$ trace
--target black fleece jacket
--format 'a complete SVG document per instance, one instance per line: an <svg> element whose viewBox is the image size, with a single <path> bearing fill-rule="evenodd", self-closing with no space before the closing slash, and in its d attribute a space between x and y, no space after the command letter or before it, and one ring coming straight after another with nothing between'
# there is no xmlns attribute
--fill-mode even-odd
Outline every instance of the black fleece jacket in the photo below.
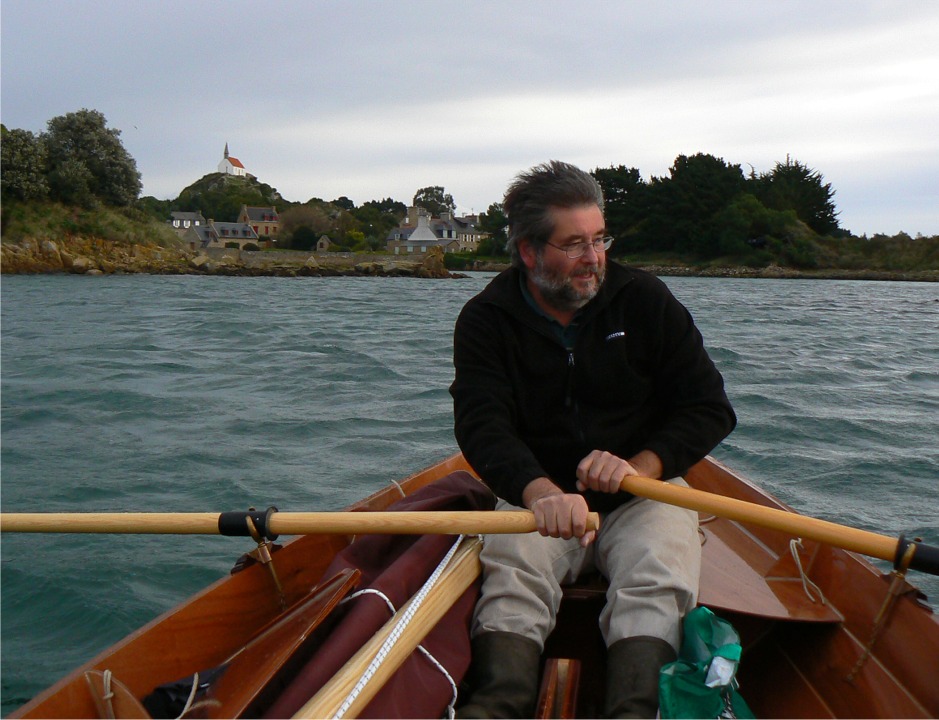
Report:
<svg viewBox="0 0 939 720"><path fill-rule="evenodd" d="M521 293L519 271L513 268L498 275L483 291L465 305L456 324L454 339L455 378L450 388L454 403L456 440L472 466L496 494L514 504L522 505L522 489L535 478L546 476L566 492L576 492L575 466L594 449L605 450L625 459L645 449L655 452L663 463L663 478L681 475L732 431L737 420L724 391L723 379L708 356L690 314L655 276L610 262L598 295L581 311L579 333L572 349L565 348L551 322L532 308ZM612 494L585 492L590 509L606 512L629 498L626 493Z"/></svg>

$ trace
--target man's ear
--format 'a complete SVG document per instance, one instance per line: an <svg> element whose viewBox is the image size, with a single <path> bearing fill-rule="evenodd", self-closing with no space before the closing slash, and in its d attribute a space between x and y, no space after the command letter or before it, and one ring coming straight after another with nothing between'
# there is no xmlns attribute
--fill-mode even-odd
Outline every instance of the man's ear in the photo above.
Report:
<svg viewBox="0 0 939 720"><path fill-rule="evenodd" d="M518 247L519 255L526 269L530 270L534 268L537 260L537 251L531 242L526 238L525 238L518 241Z"/></svg>

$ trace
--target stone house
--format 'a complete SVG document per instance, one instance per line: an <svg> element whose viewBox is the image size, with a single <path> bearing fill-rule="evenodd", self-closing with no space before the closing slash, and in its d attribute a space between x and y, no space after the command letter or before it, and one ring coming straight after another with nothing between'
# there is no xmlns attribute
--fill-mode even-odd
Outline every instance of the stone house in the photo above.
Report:
<svg viewBox="0 0 939 720"><path fill-rule="evenodd" d="M257 207L242 205L237 222L249 224L258 236L267 236L273 239L277 237L279 230L279 217L276 207Z"/></svg>
<svg viewBox="0 0 939 720"><path fill-rule="evenodd" d="M456 217L448 211L439 217L431 217L427 211L418 207L409 207L406 218L401 225L391 230L386 237L386 247L388 251L398 255L426 253L429 247L440 247L446 252L475 252L486 233L476 228L477 216Z"/></svg>
<svg viewBox="0 0 939 720"><path fill-rule="evenodd" d="M223 248L235 243L239 249L243 249L245 245L250 244L259 245L258 235L248 223L236 223L216 222L210 219L207 225L191 226L183 236L183 240L187 243L192 250L211 248Z"/></svg>
<svg viewBox="0 0 939 720"><path fill-rule="evenodd" d="M190 227L197 226L203 226L207 223L205 219L199 212L190 212L172 211L171 218L168 222L180 237L184 236Z"/></svg>

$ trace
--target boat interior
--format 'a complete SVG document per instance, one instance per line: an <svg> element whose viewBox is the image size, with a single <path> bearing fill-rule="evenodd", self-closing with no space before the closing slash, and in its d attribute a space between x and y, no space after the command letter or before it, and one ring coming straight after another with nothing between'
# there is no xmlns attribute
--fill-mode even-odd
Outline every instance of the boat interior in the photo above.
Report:
<svg viewBox="0 0 939 720"><path fill-rule="evenodd" d="M744 651L737 676L740 692L757 717L939 717L939 631L936 616L901 572L885 573L854 553L720 518L700 517L703 564L699 602L735 626ZM240 572L221 580L113 646L16 712L13 717L158 717L142 700L158 685L183 679L184 695L193 673L223 667L218 679L207 679L203 703L189 711L188 717L259 716L288 677L310 655L309 647L328 633L337 604L354 589L358 580L354 572L322 578L330 558L353 540L349 536L300 536L273 553L272 561L256 550ZM604 580L594 575L566 588L556 627L545 648L537 717L597 717L603 712L605 651L597 620L606 598ZM786 510L784 505L710 457L694 467L686 479L696 488ZM355 504L354 510L383 510L397 498L452 471L470 469L459 454Z"/></svg>

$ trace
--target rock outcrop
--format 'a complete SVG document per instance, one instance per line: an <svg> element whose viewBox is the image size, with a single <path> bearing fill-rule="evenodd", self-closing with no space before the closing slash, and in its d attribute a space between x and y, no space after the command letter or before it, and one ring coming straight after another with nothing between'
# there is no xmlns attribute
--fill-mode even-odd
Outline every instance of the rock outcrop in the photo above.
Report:
<svg viewBox="0 0 939 720"><path fill-rule="evenodd" d="M357 261L355 255L318 257L312 254L299 253L224 251L192 251L185 248L142 244L124 244L92 238L69 237L58 241L28 239L17 243L5 242L0 247L0 272L10 274L68 273L89 275L122 273L227 275L232 276L323 276L344 275L409 276L425 278L454 278L445 268L442 249L432 249L423 259L413 260L394 258Z"/></svg>

